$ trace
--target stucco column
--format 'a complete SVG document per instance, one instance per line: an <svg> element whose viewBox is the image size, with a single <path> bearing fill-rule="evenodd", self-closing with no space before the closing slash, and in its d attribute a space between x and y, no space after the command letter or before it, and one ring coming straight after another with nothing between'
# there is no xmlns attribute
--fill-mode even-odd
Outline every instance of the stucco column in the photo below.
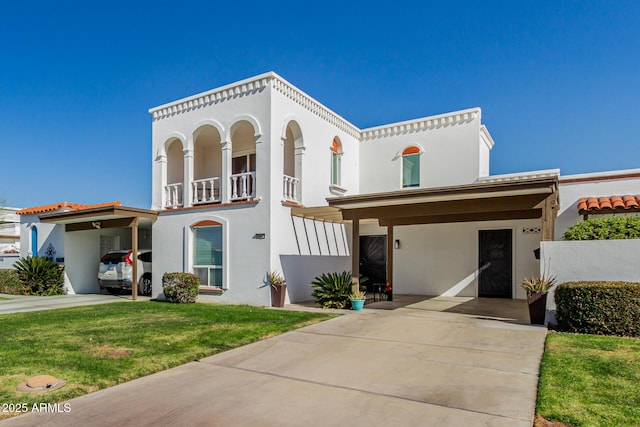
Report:
<svg viewBox="0 0 640 427"><path fill-rule="evenodd" d="M192 206L193 195L192 184L194 177L194 155L192 149L186 149L183 151L184 155L184 167L183 190L183 206L188 207Z"/></svg>
<svg viewBox="0 0 640 427"><path fill-rule="evenodd" d="M230 203L231 195L231 185L230 178L232 170L232 143L228 141L222 141L222 173L220 185L221 187L221 197L222 203Z"/></svg>
<svg viewBox="0 0 640 427"><path fill-rule="evenodd" d="M295 163L294 162L295 177L298 181L295 195L298 203L302 203L302 188L303 184L302 177L302 171L303 159L304 153L306 148L301 146L294 149Z"/></svg>
<svg viewBox="0 0 640 427"><path fill-rule="evenodd" d="M154 207L160 209L164 209L166 205L166 194L165 187L167 184L167 159L166 155L162 154L157 156L156 161L158 163L159 171L159 183L158 187L156 191L156 201L160 204Z"/></svg>

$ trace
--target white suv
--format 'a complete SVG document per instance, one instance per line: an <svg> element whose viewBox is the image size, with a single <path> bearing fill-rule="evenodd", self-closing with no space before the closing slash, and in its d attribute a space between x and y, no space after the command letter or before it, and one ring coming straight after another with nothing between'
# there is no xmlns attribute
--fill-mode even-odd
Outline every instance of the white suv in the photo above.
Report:
<svg viewBox="0 0 640 427"><path fill-rule="evenodd" d="M111 251L101 257L98 275L98 282L101 289L105 289L110 293L115 295L119 294L122 290L132 290L132 285L133 263L131 250L118 250L116 251ZM151 291L152 283L151 279L152 263L152 254L151 250L140 250L138 253L138 262L137 266L138 280L138 293L141 295L151 295Z"/></svg>

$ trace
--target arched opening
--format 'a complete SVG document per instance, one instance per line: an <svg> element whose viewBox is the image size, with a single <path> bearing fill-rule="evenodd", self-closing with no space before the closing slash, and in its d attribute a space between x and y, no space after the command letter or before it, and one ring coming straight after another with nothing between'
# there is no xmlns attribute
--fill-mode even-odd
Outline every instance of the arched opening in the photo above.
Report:
<svg viewBox="0 0 640 427"><path fill-rule="evenodd" d="M215 127L208 125L204 125L195 131L194 136L194 180L192 183L193 204L215 203L221 201L221 187L222 165L221 136L219 132Z"/></svg>
<svg viewBox="0 0 640 427"><path fill-rule="evenodd" d="M416 187L420 186L420 157L422 153L421 148L414 146L410 146L403 150L402 155L402 188Z"/></svg>
<svg viewBox="0 0 640 427"><path fill-rule="evenodd" d="M181 141L176 138L167 142L166 154L167 156L167 183L165 187L165 207L175 207L183 205L183 191L184 169L184 149Z"/></svg>
<svg viewBox="0 0 640 427"><path fill-rule="evenodd" d="M333 140L330 148L331 150L331 185L336 186L341 186L341 159L343 154L342 145L340 139L336 136Z"/></svg>
<svg viewBox="0 0 640 427"><path fill-rule="evenodd" d="M242 120L233 125L231 132L232 152L231 177L231 200L243 200L255 198L256 182L256 142L255 131L252 125L247 121Z"/></svg>
<svg viewBox="0 0 640 427"><path fill-rule="evenodd" d="M287 125L283 142L283 201L301 202L301 197L302 155L304 148L301 131L297 122L291 120Z"/></svg>

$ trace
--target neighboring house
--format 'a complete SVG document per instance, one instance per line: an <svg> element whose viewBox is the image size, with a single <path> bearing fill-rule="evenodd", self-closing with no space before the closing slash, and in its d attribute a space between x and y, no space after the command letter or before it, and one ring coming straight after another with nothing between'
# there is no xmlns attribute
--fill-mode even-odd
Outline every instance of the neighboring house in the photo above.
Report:
<svg viewBox="0 0 640 427"><path fill-rule="evenodd" d="M10 268L17 259L20 252L20 223L19 216L15 213L20 209L9 207L0 207L0 268Z"/></svg>
<svg viewBox="0 0 640 427"><path fill-rule="evenodd" d="M162 293L161 278L164 272L183 271L196 273L201 279L201 297L227 302L267 305L271 302L265 278L268 271L282 271L287 281L289 302L310 300L309 282L319 273L348 270L368 276L371 282L391 283L395 293L526 298L519 284L523 277L539 273L540 265L534 254L541 241L557 239L566 228L582 218L577 206L580 197L636 193L640 185L640 170L560 178L558 169L491 176L489 164L494 141L475 108L365 129L358 128L272 72L153 108L152 207L148 210L109 205L64 211L59 208L44 213L35 208L22 212L23 253L34 244L28 241L30 230L46 224L53 231L47 231L57 252L64 255L69 292L97 291L96 276L98 261L111 232L121 237L111 248L153 248L153 297ZM49 248L43 240L36 252Z"/></svg>

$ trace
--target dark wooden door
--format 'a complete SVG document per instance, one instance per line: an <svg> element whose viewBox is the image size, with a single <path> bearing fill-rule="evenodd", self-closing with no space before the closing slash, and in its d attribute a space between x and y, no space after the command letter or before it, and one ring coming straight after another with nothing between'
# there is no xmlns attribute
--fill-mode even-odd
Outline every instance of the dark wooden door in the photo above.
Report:
<svg viewBox="0 0 640 427"><path fill-rule="evenodd" d="M479 297L512 298L512 230L509 229L505 230L483 230L479 231L479 262L478 267L480 272L479 281Z"/></svg>
<svg viewBox="0 0 640 427"><path fill-rule="evenodd" d="M368 278L365 284L371 290L374 283L386 284L386 236L360 236L360 274Z"/></svg>

